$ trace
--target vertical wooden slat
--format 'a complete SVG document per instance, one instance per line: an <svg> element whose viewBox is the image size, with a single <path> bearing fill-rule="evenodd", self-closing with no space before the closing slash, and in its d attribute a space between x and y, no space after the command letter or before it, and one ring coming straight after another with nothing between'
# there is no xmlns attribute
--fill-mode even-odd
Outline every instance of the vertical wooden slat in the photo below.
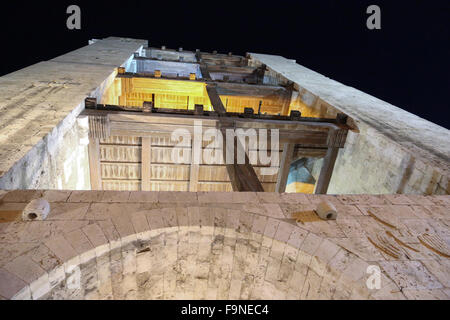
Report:
<svg viewBox="0 0 450 320"><path fill-rule="evenodd" d="M151 189L151 138L149 137L142 137L141 161L141 190L144 191L150 191Z"/></svg>
<svg viewBox="0 0 450 320"><path fill-rule="evenodd" d="M199 165L201 161L202 155L202 135L200 134L194 134L194 138L192 139L191 148L192 152L191 157L190 176L189 191L192 192L197 192L198 190Z"/></svg>
<svg viewBox="0 0 450 320"><path fill-rule="evenodd" d="M328 189L335 163L338 154L339 148L337 147L329 147L325 156L318 180L316 185L315 194L326 194Z"/></svg>
<svg viewBox="0 0 450 320"><path fill-rule="evenodd" d="M89 141L88 150L89 159L90 173L91 190L102 190L101 170L100 159L100 148L99 139L97 138L90 137Z"/></svg>
<svg viewBox="0 0 450 320"><path fill-rule="evenodd" d="M342 129L331 129L328 134L328 142L327 140L328 148L326 154L324 158L323 163L316 186L315 191L316 194L326 194L328 190L329 185L334 168L336 160L339 150L339 148L344 146L346 137L346 130L343 135Z"/></svg>
<svg viewBox="0 0 450 320"><path fill-rule="evenodd" d="M280 169L278 173L276 188L276 192L282 193L285 192L287 181L289 174L290 167L292 160L295 145L292 143L284 143L283 146L283 150L280 165Z"/></svg>

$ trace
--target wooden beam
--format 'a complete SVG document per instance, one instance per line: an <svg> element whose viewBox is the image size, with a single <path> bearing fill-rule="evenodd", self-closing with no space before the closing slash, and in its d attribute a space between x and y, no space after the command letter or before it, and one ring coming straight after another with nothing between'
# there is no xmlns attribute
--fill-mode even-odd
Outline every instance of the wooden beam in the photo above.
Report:
<svg viewBox="0 0 450 320"><path fill-rule="evenodd" d="M217 87L214 85L207 85L206 89L210 100L215 112L216 112L220 115L224 115L226 113L226 109L223 104L221 100L217 91Z"/></svg>
<svg viewBox="0 0 450 320"><path fill-rule="evenodd" d="M87 110L82 114L109 113L111 135L122 135L140 137L155 134L159 134L170 133L179 128L186 129L192 133L194 129L194 122L201 119L203 126L216 128L220 122L222 126L237 128L241 128L245 130L252 129L278 129L281 143L289 142L302 145L304 147L313 147L326 148L329 146L342 147L344 140L338 139L342 142L336 145L337 138L330 139L328 135L330 130L335 129L343 130L333 122L313 121L307 120L293 121L286 117L278 117L266 118L262 116L259 118L242 118L222 112L224 108L222 102L216 96L214 104L220 115L218 118L216 114L194 115L193 111L189 114L163 114L155 113L110 111L96 110ZM287 120L272 120L272 118L282 118Z"/></svg>
<svg viewBox="0 0 450 320"><path fill-rule="evenodd" d="M190 170L189 191L192 192L197 192L198 190L198 183L200 163L202 154L202 143L201 136L197 134L198 135L194 135L194 139L193 137L191 146L192 144L191 150L192 148L191 161Z"/></svg>
<svg viewBox="0 0 450 320"><path fill-rule="evenodd" d="M151 189L151 137L142 137L141 160L141 190L144 191L150 191Z"/></svg>
<svg viewBox="0 0 450 320"><path fill-rule="evenodd" d="M293 162L301 158L324 158L328 149L326 148L312 148L296 146L294 150L294 155L292 161Z"/></svg>
<svg viewBox="0 0 450 320"><path fill-rule="evenodd" d="M237 192L264 192L264 189L253 167L249 162L249 159L247 153L245 155L245 164L238 164L237 157L237 150L244 150L238 138L234 136L233 143L228 144L226 141L226 128L221 128L221 131L224 138L225 151L223 154L227 169L228 174L233 190ZM235 156L232 164L228 163L227 158L227 154L231 153Z"/></svg>
<svg viewBox="0 0 450 320"><path fill-rule="evenodd" d="M225 82L215 82L216 87L218 95L239 96L249 96L259 98L274 97L278 96L279 97L290 101L291 97L291 91L281 86L266 85L258 84L229 83Z"/></svg>
<svg viewBox="0 0 450 320"><path fill-rule="evenodd" d="M202 79L209 80L211 80L211 78L208 68L205 64L201 64L200 67L200 71L202 75Z"/></svg>
<svg viewBox="0 0 450 320"><path fill-rule="evenodd" d="M199 169L199 165L197 164L192 163L190 167L190 171L189 190L191 192L197 192L198 190L198 183Z"/></svg>
<svg viewBox="0 0 450 320"><path fill-rule="evenodd" d="M276 192L282 193L285 192L288 177L294 151L294 149L295 145L291 143L284 143L283 148L280 165L280 169L278 173L276 188Z"/></svg>
<svg viewBox="0 0 450 320"><path fill-rule="evenodd" d="M266 65L262 64L258 69L257 67L255 74L256 72L257 82L257 83L262 84L264 79L266 69Z"/></svg>
<svg viewBox="0 0 450 320"><path fill-rule="evenodd" d="M100 146L99 139L97 138L90 137L89 141L88 150L89 161L90 175L91 190L102 190L101 168L100 161Z"/></svg>
<svg viewBox="0 0 450 320"><path fill-rule="evenodd" d="M318 180L316 184L315 193L318 194L326 194L328 189L337 156L339 151L339 147L329 147L325 156Z"/></svg>
<svg viewBox="0 0 450 320"><path fill-rule="evenodd" d="M219 65L209 65L207 66L209 73L236 73L244 75L251 75L255 73L255 71L260 70L255 67L243 66L239 66Z"/></svg>
<svg viewBox="0 0 450 320"><path fill-rule="evenodd" d="M212 105L214 109L219 115L219 121L218 126L221 130L225 146L225 151L223 154L230 180L234 191L238 191L242 192L245 191L264 192L263 186L259 180L257 175L249 161L247 153L245 155L245 164L237 164L237 150L242 149L242 147L238 138L234 137L234 141L231 145L226 142L226 127L229 126L229 120L225 119L226 110L218 94L215 86L209 85L206 88ZM231 151L234 155L234 160L232 164L227 163L227 156Z"/></svg>

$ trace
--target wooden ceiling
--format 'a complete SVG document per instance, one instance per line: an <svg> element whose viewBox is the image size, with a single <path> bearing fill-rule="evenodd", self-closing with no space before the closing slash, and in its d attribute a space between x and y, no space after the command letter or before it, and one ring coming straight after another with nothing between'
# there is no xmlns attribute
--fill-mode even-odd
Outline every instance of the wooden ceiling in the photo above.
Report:
<svg viewBox="0 0 450 320"><path fill-rule="evenodd" d="M175 142L166 135L160 135L147 138L126 136L111 136L105 139L101 139L99 144L102 190L145 190L143 183L142 167L149 167L150 171L146 181L150 191L193 191L194 187L190 186L191 171L192 166L188 164L177 164L173 161L172 152L185 153L191 162L192 147L175 147ZM208 165L200 164L198 170L198 184L197 191L233 191L225 165ZM261 168L268 166L258 165L254 167L259 179L263 185L265 191L274 191L278 175L261 175ZM147 144L151 147L144 146L144 153L146 148L151 148L150 158L142 157L143 145ZM204 142L203 151L207 147Z"/></svg>
<svg viewBox="0 0 450 320"><path fill-rule="evenodd" d="M195 56L202 74L201 80L195 75L190 78L167 76L160 72L148 73L127 73L122 69L112 84L106 91L99 106L94 102L85 113L90 116L90 137L89 152L92 189L113 190L184 191L284 191L291 161L301 157L326 157L325 165L319 178L320 190L326 189L337 151L345 141L344 130L331 121L305 119L288 117L296 107L292 86L263 85L264 68L248 67L246 58L238 56L203 53L196 52ZM170 136L175 128L183 128L192 133L195 120L201 120L204 128L238 127L246 129L252 128L279 129L281 142L277 149L269 150L269 155L274 152L279 153L280 164L274 168L260 163L240 165L193 163L192 158L194 141L189 137L187 145L179 146ZM164 61L164 50L149 50L151 57L138 59L155 59ZM186 155L187 163L174 163L173 152ZM258 151L257 146L248 146L246 156L251 159ZM202 151L210 149L209 141L202 141ZM168 59L172 64L177 54L171 51ZM253 115L239 116L247 109L253 110ZM151 105L152 110L144 110L144 103ZM185 55L177 61L182 61L190 55ZM197 113L198 105L201 111Z"/></svg>

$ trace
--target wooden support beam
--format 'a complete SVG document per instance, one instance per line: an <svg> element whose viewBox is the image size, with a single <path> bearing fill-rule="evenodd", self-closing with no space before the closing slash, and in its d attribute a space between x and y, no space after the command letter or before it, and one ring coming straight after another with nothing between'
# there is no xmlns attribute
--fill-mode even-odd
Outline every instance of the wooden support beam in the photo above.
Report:
<svg viewBox="0 0 450 320"><path fill-rule="evenodd" d="M261 66L255 71L257 79L257 83L262 84L264 79L266 69L266 65L262 64L264 65Z"/></svg>
<svg viewBox="0 0 450 320"><path fill-rule="evenodd" d="M225 146L224 158L231 183L234 191L238 191L242 192L245 191L264 192L263 187L256 174L253 167L249 162L247 152L245 155L245 164L237 164L237 150L242 149L242 147L238 138L234 137L234 142L229 144L226 141L226 128L229 124L229 120L225 119L226 110L217 92L216 87L212 85L208 85L206 88L212 105L214 109L219 115L219 121L218 126L221 130ZM234 155L234 160L232 164L227 163L227 156L231 151Z"/></svg>
<svg viewBox="0 0 450 320"><path fill-rule="evenodd" d="M231 184L234 191L239 192L264 192L264 189L253 167L249 162L249 159L247 153L245 155L245 164L238 164L237 157L237 150L243 150L243 147L238 139L235 136L232 143L227 143L226 138L226 128L221 128L221 131L224 138L225 152L223 153L224 159ZM234 157L233 163L228 163L227 158L232 158L227 156L230 152Z"/></svg>
<svg viewBox="0 0 450 320"><path fill-rule="evenodd" d="M190 167L190 171L189 190L191 192L197 192L198 190L198 183L199 169L199 165L197 164L192 163Z"/></svg>
<svg viewBox="0 0 450 320"><path fill-rule="evenodd" d="M334 144L329 146L327 152L323 161L323 163L316 186L315 191L316 194L326 194L327 192L335 164L336 159L339 151L339 146L335 146ZM340 130L330 130L329 136L331 141L335 141L337 136L338 137L341 135Z"/></svg>
<svg viewBox="0 0 450 320"><path fill-rule="evenodd" d="M216 82L217 93L220 95L239 96L248 96L260 98L271 97L279 96L280 98L284 98L290 102L291 98L291 91L282 86L264 85L236 83Z"/></svg>
<svg viewBox="0 0 450 320"><path fill-rule="evenodd" d="M243 66L238 66L218 65L208 65L208 71L211 73L236 73L246 75L250 75L254 73L259 70L259 69L255 67Z"/></svg>
<svg viewBox="0 0 450 320"><path fill-rule="evenodd" d="M206 64L201 64L200 67L200 71L202 75L202 79L209 80L211 80L211 77L207 67Z"/></svg>
<svg viewBox="0 0 450 320"><path fill-rule="evenodd" d="M141 160L141 190L144 191L150 191L151 189L151 137L142 137Z"/></svg>
<svg viewBox="0 0 450 320"><path fill-rule="evenodd" d="M150 136L157 133L170 133L179 128L186 129L192 133L194 128L194 121L201 120L204 126L216 128L220 121L223 126L237 128L241 128L245 130L252 129L278 129L281 144L287 142L301 145L305 147L317 148L342 147L345 140L341 139L346 136L339 133L342 131L348 131L339 127L335 123L308 119L291 121L289 117L275 116L258 116L258 118L242 118L237 115L223 112L224 107L220 99L211 95L213 101L216 108L219 112L215 113L211 113L205 112L204 115L195 115L193 110L171 110L175 113L153 113L94 110L87 110L82 113L87 115L107 113L109 118L111 134L140 137L145 136ZM333 129L338 129L340 139L329 138L329 131ZM220 114L219 118L216 114Z"/></svg>
<svg viewBox="0 0 450 320"><path fill-rule="evenodd" d="M207 85L206 89L210 100L215 112L216 112L220 115L224 115L226 113L226 109L223 104L219 96L217 91L217 87L214 85Z"/></svg>
<svg viewBox="0 0 450 320"><path fill-rule="evenodd" d="M276 192L282 193L285 192L288 177L294 151L294 149L295 145L291 143L284 143L283 146L283 150L280 163L280 169L278 173L276 188Z"/></svg>
<svg viewBox="0 0 450 320"><path fill-rule="evenodd" d="M105 139L109 137L110 135L110 130L109 119L107 114L105 115L106 114L102 115L90 115L89 118L89 137L96 138L101 138Z"/></svg>
<svg viewBox="0 0 450 320"><path fill-rule="evenodd" d="M91 190L102 190L101 168L100 161L100 146L99 139L97 138L90 137L89 141L88 150L89 162L90 176Z"/></svg>
<svg viewBox="0 0 450 320"><path fill-rule="evenodd" d="M194 135L194 137L192 140L192 145L191 143L192 149L190 170L189 191L192 192L197 192L198 190L198 184L200 164L202 152L202 143L201 136L197 134L198 135Z"/></svg>

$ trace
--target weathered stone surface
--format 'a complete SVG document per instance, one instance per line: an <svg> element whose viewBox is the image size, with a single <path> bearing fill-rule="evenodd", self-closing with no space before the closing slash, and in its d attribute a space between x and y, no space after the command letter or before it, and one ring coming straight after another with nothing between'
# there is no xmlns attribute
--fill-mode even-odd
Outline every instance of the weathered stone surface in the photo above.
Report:
<svg viewBox="0 0 450 320"><path fill-rule="evenodd" d="M329 188L328 193L399 193L422 194L449 194L450 166L450 131L381 100L315 72L281 56L251 53L250 65L266 65L268 69L265 81L275 78L283 82L292 81L299 92L302 108L301 112L306 116L334 118L338 112L343 112L353 119L349 122L358 132L349 132L345 147L340 150Z"/></svg>
<svg viewBox="0 0 450 320"><path fill-rule="evenodd" d="M180 198L190 202L158 202L156 206L141 199L152 200L165 199L167 193L151 192L132 192L114 193L114 203L102 202L113 194L95 191L74 192L52 191L53 208L48 221L18 222L1 223L0 234L0 295L5 298L24 299L448 299L449 271L448 258L439 255L420 243L416 237L424 231L439 233L443 238L448 232L448 225L442 223L442 214L420 215L406 199L396 197L388 202L382 197L352 196L337 196L335 200L342 203L336 207L347 212L332 225L328 220L297 223L284 215L259 214L245 211L245 205L239 205L231 209L222 208L245 200L258 199L260 194L245 194L241 197L223 196L220 203L212 202L217 194L179 194ZM265 203L271 208L302 206L320 201L320 196L303 195L299 204L297 197L286 197ZM9 202L0 203L0 210L22 204L42 192L13 192L3 193ZM389 243L402 254L395 258L373 244L369 238L380 244L380 237L388 237L387 231L399 241L392 239ZM381 268L381 289L369 289L366 283L370 275L369 266ZM381 218L403 226L397 230L364 213L368 206ZM446 198L439 198L432 212L446 209ZM436 203L434 197L426 197L426 203Z"/></svg>
<svg viewBox="0 0 450 320"><path fill-rule="evenodd" d="M29 189L33 188L58 189L88 189L90 185L89 179L87 151L87 118L76 119L84 107L84 98L89 97L96 97L100 99L104 91L114 78L117 67L129 64L134 52L139 51L146 45L146 41L120 38L108 38L51 60L38 63L0 78L0 95L2 99L0 105L0 189Z"/></svg>

